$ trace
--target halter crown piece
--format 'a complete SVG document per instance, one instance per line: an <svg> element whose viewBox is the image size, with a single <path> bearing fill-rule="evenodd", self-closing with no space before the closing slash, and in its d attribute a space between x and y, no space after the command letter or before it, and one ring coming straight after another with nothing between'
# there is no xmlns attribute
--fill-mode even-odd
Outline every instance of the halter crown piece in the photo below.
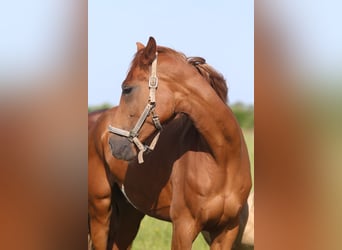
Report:
<svg viewBox="0 0 342 250"><path fill-rule="evenodd" d="M125 130L118 128L112 127L110 124L108 128L109 132L128 138L128 140L135 144L139 150L138 156L138 160L139 164L144 163L143 157L143 153L148 150L150 151L154 150L156 144L159 138L160 132L162 129L162 127L158 117L155 112L156 103L155 98L155 94L158 86L157 67L157 59L158 53L156 53L156 56L151 66L151 74L149 78L149 99L147 104L143 112L140 116L134 128L130 131ZM144 123L146 119L151 113L152 117L152 120L155 126L159 131L154 138L149 146L142 143L138 138L139 132Z"/></svg>

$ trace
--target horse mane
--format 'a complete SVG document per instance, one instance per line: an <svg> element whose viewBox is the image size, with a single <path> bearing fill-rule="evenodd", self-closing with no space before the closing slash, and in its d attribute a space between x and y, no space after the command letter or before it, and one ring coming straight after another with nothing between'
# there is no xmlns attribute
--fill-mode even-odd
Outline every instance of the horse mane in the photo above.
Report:
<svg viewBox="0 0 342 250"><path fill-rule="evenodd" d="M187 57L182 53L166 47L158 46L157 49L158 53L172 54L172 55L185 61L195 67L202 77L204 77L210 84L220 98L226 104L228 100L227 96L228 94L228 88L226 82L222 74L221 74L208 64L207 64L205 59L201 57ZM139 67L145 70L148 70L148 66L141 63L141 58L143 50L139 50L135 55L133 60L131 64L131 68ZM128 78L131 73L129 69Z"/></svg>
<svg viewBox="0 0 342 250"><path fill-rule="evenodd" d="M205 59L201 57L188 57L187 59L188 63L189 63L194 66L203 77L207 80L218 95L221 99L223 102L227 103L228 88L226 82L226 81L223 76L223 75L216 71L214 68L207 64Z"/></svg>

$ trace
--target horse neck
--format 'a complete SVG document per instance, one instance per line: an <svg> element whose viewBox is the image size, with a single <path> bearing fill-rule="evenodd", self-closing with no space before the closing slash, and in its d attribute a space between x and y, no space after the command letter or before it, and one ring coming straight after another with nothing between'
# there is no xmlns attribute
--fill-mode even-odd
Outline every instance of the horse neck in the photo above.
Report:
<svg viewBox="0 0 342 250"><path fill-rule="evenodd" d="M203 77L199 76L191 79L184 83L185 88L182 88L178 94L179 98L176 102L176 112L182 112L188 114L197 129L207 142L216 160L220 164L227 164L227 156L233 153L239 153L235 150L241 148L241 132L237 122L231 110L218 96L214 90L206 80Z"/></svg>

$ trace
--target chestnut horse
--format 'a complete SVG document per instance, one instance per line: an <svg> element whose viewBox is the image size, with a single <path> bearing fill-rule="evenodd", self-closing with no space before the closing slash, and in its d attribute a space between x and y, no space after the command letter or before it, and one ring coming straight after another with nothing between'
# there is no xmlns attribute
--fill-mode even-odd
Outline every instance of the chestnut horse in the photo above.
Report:
<svg viewBox="0 0 342 250"><path fill-rule="evenodd" d="M103 109L95 110L95 111L88 113L88 131L94 126L98 119L104 112L108 110L109 109L105 108Z"/></svg>
<svg viewBox="0 0 342 250"><path fill-rule="evenodd" d="M108 125L115 115L116 107L109 109L104 109L95 111L88 114L88 192L90 228L91 240L88 234L88 249L130 249L133 241L138 231L141 221L145 214L135 209L126 199L113 179L113 176L121 176L121 171L125 172L127 167L127 163L115 159L111 164L105 160L105 156L104 152L108 146L108 142L103 144L102 137L105 136ZM114 175L110 173L110 166L114 167L118 170L113 170ZM103 239L100 244L96 244L98 238ZM105 239L101 236L105 233Z"/></svg>
<svg viewBox="0 0 342 250"><path fill-rule="evenodd" d="M123 137L108 134L104 128L110 124L128 129L136 121L141 110L139 103L144 95L144 83L148 78L148 69L154 60L157 48L154 39L151 38L146 48L138 43L138 51L128 75L123 85L123 94L119 107L107 112L89 134L89 208L92 239L96 249L106 249L110 217L114 217L110 205L112 183L116 183L133 205L145 214L173 222L172 249L190 249L192 242L201 230L208 231L212 240L211 249L230 249L238 233L241 211L245 206L251 184L248 155L241 131L229 108L225 105L226 87L224 79L200 58L188 60L181 54L166 48L158 47L159 58L158 73L160 84L156 97L158 104L156 111L164 128L154 152L145 155L145 163L139 165L134 158L135 148ZM152 119L147 118L140 131L139 140L149 142L154 131ZM190 99L194 99L189 112L186 108ZM171 87L178 84L183 92ZM117 244L114 239L114 249L121 249ZM138 214L138 227L142 215ZM131 123L125 124L127 118L131 119ZM119 219L116 228L123 220ZM197 84L190 87L194 80ZM176 69L182 72L177 75ZM212 107L206 105L215 103ZM121 158L127 162L116 159ZM136 230L131 237L135 236Z"/></svg>
<svg viewBox="0 0 342 250"><path fill-rule="evenodd" d="M113 224L117 226L111 226L110 241L110 246L114 245L113 249L127 249L132 243L139 227L140 223L144 216L143 214L132 207L132 206L122 194L119 190L117 185L115 183L112 189L111 205L115 210L111 217ZM252 192L248 199L248 211L244 209L240 222L240 235L241 236L236 243L237 249L242 250L249 250L253 249L254 243L254 196ZM110 109L103 109L94 111L88 114L88 130L96 126L103 129L107 128L110 122L109 118L114 116L117 107ZM211 241L210 236L207 232L202 232L204 237L209 245ZM93 247L88 234L88 242L89 250ZM95 125L98 119L102 114L106 114L104 116L97 125ZM107 179L103 178L102 182L107 183ZM105 168L104 163L99 168ZM90 141L96 137L90 137ZM92 133L97 130L92 129ZM247 217L248 219L246 224Z"/></svg>

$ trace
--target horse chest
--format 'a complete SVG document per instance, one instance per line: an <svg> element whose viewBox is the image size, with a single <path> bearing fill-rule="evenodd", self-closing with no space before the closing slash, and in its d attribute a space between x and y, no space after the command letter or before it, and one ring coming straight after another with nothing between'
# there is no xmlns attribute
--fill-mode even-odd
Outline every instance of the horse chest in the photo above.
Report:
<svg viewBox="0 0 342 250"><path fill-rule="evenodd" d="M126 199L134 208L138 210L137 206L131 201L125 191L125 188L123 184L122 184L120 188L121 192L122 192Z"/></svg>

